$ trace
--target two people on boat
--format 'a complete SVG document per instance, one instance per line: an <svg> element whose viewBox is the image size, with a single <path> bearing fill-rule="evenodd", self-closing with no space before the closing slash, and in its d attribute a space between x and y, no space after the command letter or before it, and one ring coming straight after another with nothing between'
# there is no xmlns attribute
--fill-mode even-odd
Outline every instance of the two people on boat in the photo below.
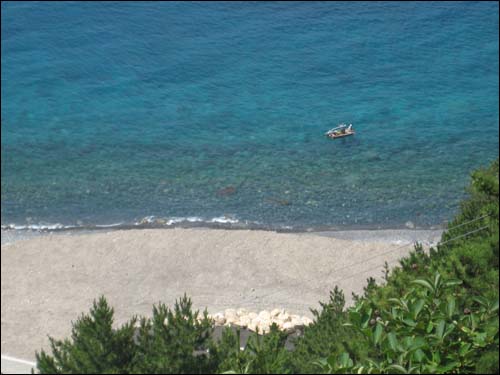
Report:
<svg viewBox="0 0 500 375"><path fill-rule="evenodd" d="M336 127L331 129L325 133L326 136L330 138L340 138L346 136L354 135L355 133L355 129L354 131L353 127L350 123L348 127L345 123L341 123Z"/></svg>

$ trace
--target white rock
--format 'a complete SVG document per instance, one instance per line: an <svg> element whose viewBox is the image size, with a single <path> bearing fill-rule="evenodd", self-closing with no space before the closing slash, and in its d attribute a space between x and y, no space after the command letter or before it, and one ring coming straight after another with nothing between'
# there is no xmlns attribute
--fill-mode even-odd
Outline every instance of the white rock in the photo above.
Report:
<svg viewBox="0 0 500 375"><path fill-rule="evenodd" d="M259 333L265 334L269 332L270 330L270 326L269 321L261 321L258 327Z"/></svg>
<svg viewBox="0 0 500 375"><path fill-rule="evenodd" d="M279 309L275 308L277 309L273 309L270 314L271 314L271 317L275 317L279 316L279 314L283 312L281 311L283 310Z"/></svg>
<svg viewBox="0 0 500 375"><path fill-rule="evenodd" d="M251 331L255 332L257 330L258 324L253 321L252 321L248 324L247 328Z"/></svg>
<svg viewBox="0 0 500 375"><path fill-rule="evenodd" d="M244 309L245 308L241 308L236 311L236 314L240 317L248 315L248 310Z"/></svg>
<svg viewBox="0 0 500 375"><path fill-rule="evenodd" d="M289 331L293 330L294 326L291 322L285 322L283 325L283 330Z"/></svg>
<svg viewBox="0 0 500 375"><path fill-rule="evenodd" d="M295 316L292 316L290 323L295 327L300 327L304 325L300 316L298 316L294 315Z"/></svg>
<svg viewBox="0 0 500 375"><path fill-rule="evenodd" d="M271 318L271 313L270 315L269 311L263 310L265 311L261 311L258 316L260 316L258 317L262 319L260 320L270 320Z"/></svg>
<svg viewBox="0 0 500 375"><path fill-rule="evenodd" d="M246 316L242 316L236 323L235 321L235 325L242 327L247 327L251 322L251 320Z"/></svg>
<svg viewBox="0 0 500 375"><path fill-rule="evenodd" d="M283 330L283 325L286 323L282 321L272 321L272 325L273 323L277 325L279 330Z"/></svg>
<svg viewBox="0 0 500 375"><path fill-rule="evenodd" d="M239 320L239 318L235 315L225 315L225 324L226 326L231 325L236 325L236 324Z"/></svg>
<svg viewBox="0 0 500 375"><path fill-rule="evenodd" d="M226 320L223 313L216 313L215 315L211 317L214 321L216 325L221 326L225 324Z"/></svg>
<svg viewBox="0 0 500 375"><path fill-rule="evenodd" d="M278 315L278 320L282 321L283 322L289 322L291 319L290 315L286 312L283 312Z"/></svg>
<svg viewBox="0 0 500 375"><path fill-rule="evenodd" d="M314 322L309 318L307 317L302 317L301 319L304 326L308 326Z"/></svg>
<svg viewBox="0 0 500 375"><path fill-rule="evenodd" d="M256 312L251 312L248 314L248 318L251 320L256 319L254 318L258 317L258 314L254 313Z"/></svg>
<svg viewBox="0 0 500 375"><path fill-rule="evenodd" d="M226 310L225 311L224 316L226 320L226 324L229 322L233 322L239 319L235 309L228 309Z"/></svg>
<svg viewBox="0 0 500 375"><path fill-rule="evenodd" d="M260 318L260 325L266 325L270 326L272 323L270 319L264 319Z"/></svg>

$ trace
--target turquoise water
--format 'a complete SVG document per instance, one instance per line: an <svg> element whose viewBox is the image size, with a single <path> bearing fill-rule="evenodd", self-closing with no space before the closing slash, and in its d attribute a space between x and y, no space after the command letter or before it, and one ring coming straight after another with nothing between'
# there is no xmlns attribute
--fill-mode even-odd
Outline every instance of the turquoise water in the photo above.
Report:
<svg viewBox="0 0 500 375"><path fill-rule="evenodd" d="M186 222L296 229L340 227L398 227L410 220L423 228L440 224L456 212L471 170L498 157L499 113L498 2L462 3L369 3L197 3L1 2L1 100L1 225L18 227L56 224L85 226L147 222L160 225ZM322 134L339 122L353 123L358 134L342 140L327 140Z"/></svg>

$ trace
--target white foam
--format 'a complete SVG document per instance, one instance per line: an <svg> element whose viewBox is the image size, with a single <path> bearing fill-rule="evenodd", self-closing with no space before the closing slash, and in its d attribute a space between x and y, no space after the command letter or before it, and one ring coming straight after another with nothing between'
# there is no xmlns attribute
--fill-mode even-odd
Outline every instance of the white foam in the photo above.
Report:
<svg viewBox="0 0 500 375"><path fill-rule="evenodd" d="M174 217L172 218L171 218L166 221L166 225L173 225L178 223L187 222L200 222L204 221L200 218L196 217Z"/></svg>
<svg viewBox="0 0 500 375"><path fill-rule="evenodd" d="M170 226L177 224L184 223L211 223L234 224L239 223L239 220L233 217L227 216L214 217L209 219L201 217L196 216L184 217L156 218L155 216L148 216L133 224L135 225L154 224L160 224Z"/></svg>
<svg viewBox="0 0 500 375"><path fill-rule="evenodd" d="M96 228L107 228L120 226L125 224L122 222L119 223L109 224L99 225L95 225Z"/></svg>
<svg viewBox="0 0 500 375"><path fill-rule="evenodd" d="M217 217L213 218L208 222L215 223L229 223L234 224L240 222L237 219L225 216L221 217Z"/></svg>
<svg viewBox="0 0 500 375"><path fill-rule="evenodd" d="M140 222L135 223L136 225L144 223L153 223L155 219L155 216L146 216L148 217L144 217Z"/></svg>
<svg viewBox="0 0 500 375"><path fill-rule="evenodd" d="M172 226L177 224L188 223L224 224L237 224L242 222L232 215L225 215L211 218L207 218L196 216L163 218L151 215L145 217L140 220L133 223L133 226L141 226L150 224L164 226ZM125 222L120 222L108 224L83 225L80 221L78 225L65 225L58 223L20 225L14 224L1 225L1 230L38 231L50 231L66 229L76 229L80 228L84 229L101 228L115 228L130 225ZM245 220L242 223L246 225L261 225L261 222L253 222Z"/></svg>
<svg viewBox="0 0 500 375"><path fill-rule="evenodd" d="M54 230L63 229L78 228L75 226L65 226L59 223L54 223L56 224L44 224L22 225L17 225L13 224L3 225L1 227L2 230L32 230L41 231Z"/></svg>

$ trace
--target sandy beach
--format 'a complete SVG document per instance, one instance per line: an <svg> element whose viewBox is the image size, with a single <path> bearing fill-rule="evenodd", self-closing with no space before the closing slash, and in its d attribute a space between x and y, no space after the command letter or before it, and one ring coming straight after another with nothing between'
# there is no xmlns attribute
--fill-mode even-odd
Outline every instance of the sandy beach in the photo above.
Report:
<svg viewBox="0 0 500 375"><path fill-rule="evenodd" d="M439 239L441 231L361 231L295 234L244 230L185 229L126 230L68 235L46 235L1 245L1 339L2 353L34 361L34 351L48 347L47 333L56 338L69 337L72 321L91 306L93 299L103 294L115 309L115 323L121 324L135 314L150 315L153 303L161 301L171 306L184 292L193 299L195 307L214 313L229 308L245 308L256 312L264 309L285 308L291 312L312 317L309 309L319 307L319 301L326 301L330 290L336 285L342 288L349 303L352 293L361 293L368 277L381 278L384 261L395 266L399 258L412 250L412 240L431 244Z"/></svg>

